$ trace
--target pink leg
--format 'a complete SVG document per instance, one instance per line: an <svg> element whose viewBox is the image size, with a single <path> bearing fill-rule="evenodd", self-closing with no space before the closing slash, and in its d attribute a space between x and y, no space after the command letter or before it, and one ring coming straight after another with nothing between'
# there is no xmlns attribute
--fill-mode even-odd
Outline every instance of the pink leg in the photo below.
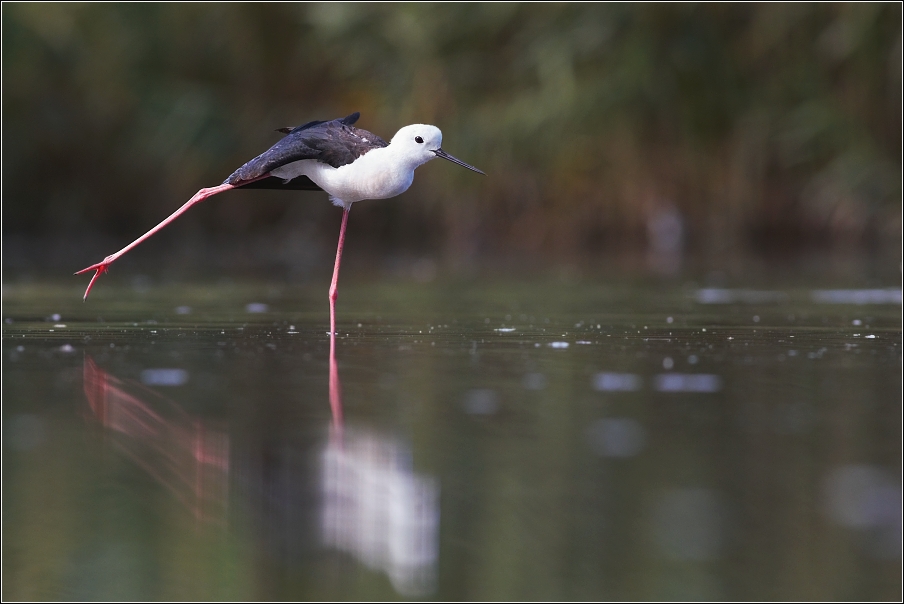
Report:
<svg viewBox="0 0 904 604"><path fill-rule="evenodd" d="M102 273L107 272L109 266L120 257L156 233L194 205L212 196L269 176L268 172L259 178L243 182L239 185L222 184L215 187L201 189L187 202L167 218L142 236L114 254L106 257L103 261L90 266L75 273L81 274L92 270L96 271L89 284L82 299L86 300L95 282Z"/></svg>
<svg viewBox="0 0 904 604"><path fill-rule="evenodd" d="M331 327L330 332L331 338L336 334L335 315L335 304L338 294L338 290L337 286L342 252L343 251L349 208L344 208L338 244L333 276L329 292L330 308L330 323Z"/></svg>

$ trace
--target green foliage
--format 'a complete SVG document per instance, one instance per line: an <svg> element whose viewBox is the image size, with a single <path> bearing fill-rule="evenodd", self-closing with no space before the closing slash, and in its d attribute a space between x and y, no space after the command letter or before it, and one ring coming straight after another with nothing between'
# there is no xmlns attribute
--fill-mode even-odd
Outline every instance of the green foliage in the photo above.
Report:
<svg viewBox="0 0 904 604"><path fill-rule="evenodd" d="M896 4L615 5L603 4L305 4L301 5L7 4L3 5L3 233L58 234L93 226L127 238L151 226L201 186L211 186L277 139L274 128L362 111L361 126L388 138L404 123L435 123L443 129L447 149L491 175L479 180L456 170L422 170L415 189L418 201L395 208L394 220L429 225L430 246L454 255L495 242L498 250L580 251L597 245L602 233L607 241L633 241L661 199L679 208L699 240L732 241L755 233L865 237L876 232L898 239L901 232L901 7ZM227 215L215 213L207 229L248 230L279 219L251 203ZM406 238L407 234L387 231L383 239Z"/></svg>

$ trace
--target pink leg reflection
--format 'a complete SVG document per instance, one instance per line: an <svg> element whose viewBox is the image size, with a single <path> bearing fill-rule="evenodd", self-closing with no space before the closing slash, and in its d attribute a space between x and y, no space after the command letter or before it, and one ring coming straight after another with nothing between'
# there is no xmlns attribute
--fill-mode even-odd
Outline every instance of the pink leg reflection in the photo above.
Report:
<svg viewBox="0 0 904 604"><path fill-rule="evenodd" d="M329 397L332 416L331 431L331 441L335 444L341 444L343 428L343 415L341 391L341 386L335 352L336 342L336 336L335 331L331 331L330 336L329 381Z"/></svg>
<svg viewBox="0 0 904 604"><path fill-rule="evenodd" d="M115 444L140 467L183 502L201 520L222 520L228 496L229 453L230 445L226 432L211 429L202 421L189 415L178 404L135 382L120 379L99 368L90 356L86 355L83 364L84 392L94 416L113 435Z"/></svg>

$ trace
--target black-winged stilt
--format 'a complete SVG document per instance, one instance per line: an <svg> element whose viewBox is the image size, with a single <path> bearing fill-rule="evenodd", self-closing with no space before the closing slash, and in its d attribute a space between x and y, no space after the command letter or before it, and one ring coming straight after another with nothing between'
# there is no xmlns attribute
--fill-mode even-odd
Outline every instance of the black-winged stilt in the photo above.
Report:
<svg viewBox="0 0 904 604"><path fill-rule="evenodd" d="M199 190L192 198L159 224L127 246L98 263L81 270L75 274L96 270L84 294L85 300L98 277L117 259L164 227L192 206L214 195L241 187L298 190L322 190L328 193L333 204L343 208L343 213L333 275L329 292L331 333L335 333L335 303L337 296L337 284L349 210L354 202L369 199L384 199L399 195L410 187L417 167L437 157L443 158L484 175L480 170L453 157L441 149L442 133L436 126L420 124L406 126L400 129L389 143L370 132L353 126L361 114L357 112L344 118L327 121L313 121L297 127L280 129L286 136L266 151L243 165L218 186Z"/></svg>

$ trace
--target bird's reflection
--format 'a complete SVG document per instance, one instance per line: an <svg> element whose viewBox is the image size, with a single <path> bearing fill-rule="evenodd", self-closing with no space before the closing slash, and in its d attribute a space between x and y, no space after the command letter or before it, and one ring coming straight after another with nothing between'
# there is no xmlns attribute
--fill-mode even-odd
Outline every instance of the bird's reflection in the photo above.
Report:
<svg viewBox="0 0 904 604"><path fill-rule="evenodd" d="M439 488L435 479L413 473L411 452L401 443L368 430L346 428L343 419L340 381L335 353L336 340L333 332L330 344L330 402L333 415L329 442L322 455L322 494L321 533L324 544L350 554L370 568L385 572L396 590L405 596L429 593L433 587L438 556Z"/></svg>
<svg viewBox="0 0 904 604"><path fill-rule="evenodd" d="M134 381L120 379L101 369L87 354L83 361L84 391L94 417L106 428L114 443L141 468L175 495L200 519L217 521L224 520L228 495L228 477L230 470L230 439L225 432L212 428L199 418L191 416L176 403Z"/></svg>
<svg viewBox="0 0 904 604"><path fill-rule="evenodd" d="M90 356L84 356L84 391L93 414L115 446L186 505L200 519L225 521L231 483L242 491L253 509L259 509L263 542L272 544L278 555L290 557L306 550L312 528L323 546L348 554L369 568L385 573L399 594L417 596L433 591L438 557L439 487L435 479L414 472L411 450L403 441L360 425L347 426L343 414L342 391L336 356L336 335L330 341L329 376L329 401L332 415L327 442L309 450L301 443L281 439L278 432L266 432L258 456L255 446L230 449L230 438L225 431L213 429L206 421L188 414L180 405L137 382L119 378L100 368ZM312 481L308 459L315 454L319 471ZM172 377L176 371L146 370L147 375ZM312 501L310 487L319 494Z"/></svg>

